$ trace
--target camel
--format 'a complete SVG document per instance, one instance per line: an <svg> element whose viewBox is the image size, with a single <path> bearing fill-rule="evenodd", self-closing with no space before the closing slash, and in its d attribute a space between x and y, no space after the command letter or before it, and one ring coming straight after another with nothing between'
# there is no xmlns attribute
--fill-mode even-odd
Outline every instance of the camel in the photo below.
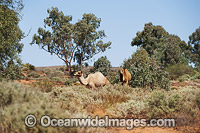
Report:
<svg viewBox="0 0 200 133"><path fill-rule="evenodd" d="M125 82L126 85L129 85L131 79L131 75L127 69L120 68L120 82L122 82L122 86Z"/></svg>
<svg viewBox="0 0 200 133"><path fill-rule="evenodd" d="M82 84L90 88L95 89L97 88L95 87L99 87L104 86L109 84L109 82L105 76L100 72L96 72L92 74L89 74L87 78L85 79L83 76L83 75L82 71L79 71L77 72L73 75L77 76L81 84Z"/></svg>

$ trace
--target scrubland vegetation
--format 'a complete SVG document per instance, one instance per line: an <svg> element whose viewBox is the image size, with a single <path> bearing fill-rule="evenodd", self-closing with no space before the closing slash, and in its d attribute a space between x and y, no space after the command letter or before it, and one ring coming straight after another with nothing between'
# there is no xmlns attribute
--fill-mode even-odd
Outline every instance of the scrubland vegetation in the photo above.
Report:
<svg viewBox="0 0 200 133"><path fill-rule="evenodd" d="M37 118L37 125L32 128L25 127L24 118L29 114L33 114L38 118L44 115L48 115L53 118L85 118L89 115L93 116L98 115L101 117L108 115L113 118L144 118L148 119L155 118L176 118L176 129L183 131L188 128L193 132L199 132L200 118L200 46L200 28L191 34L187 43L178 36L167 32L161 25L154 25L150 22L145 24L143 30L136 33L131 42L131 46L138 48L128 59L124 59L121 66L119 66L114 69L106 56L102 56L98 60L94 62L93 66L89 66L87 61L97 54L111 48L111 41L103 42L103 38L107 37L104 30L100 30L101 19L91 13L82 15L84 16L75 23L72 23L72 16L66 15L56 7L47 10L48 16L44 21L44 28L38 28L38 32L32 37L31 45L37 45L42 49L50 54L54 54L66 64L66 66L52 68L48 67L43 68L39 68L29 63L23 64L20 58L20 54L24 45L20 42L25 36L18 25L22 17L21 11L24 7L22 0L0 0L0 93L0 132L86 132L112 132L112 128L60 128L62 127L55 128L51 127L45 128L39 125L40 121ZM109 81L110 85L93 90L81 85L78 80L72 75L76 72L82 70L85 77L89 74L98 71L104 74ZM121 85L120 81L119 70L120 67L128 69L132 77L129 86ZM71 65L73 61L75 65Z"/></svg>
<svg viewBox="0 0 200 133"><path fill-rule="evenodd" d="M196 83L196 86L187 86L170 89L169 91L157 88L153 90L150 88L134 88L117 84L112 85L94 90L89 89L83 86L75 86L55 87L48 91L44 91L44 89L48 90L50 88L42 88L50 85L45 85L41 87L25 86L21 84L10 81L9 82L5 81L0 82L0 93L1 97L0 106L1 110L0 111L0 131L5 132L44 132L48 131L53 132L72 131L76 132L79 131L83 132L102 131L107 130L103 128L68 128L70 129L62 128L44 128L38 125L33 128L27 128L24 123L24 119L27 114L34 114L38 119L43 115L48 115L55 118L85 118L89 115L93 116L98 115L108 115L113 118L144 118L148 119L153 118L176 118L176 121L179 126L189 125L190 126L194 126L198 124L200 103L200 92L199 88L200 84L200 78L189 82ZM95 113L102 110L102 114Z"/></svg>

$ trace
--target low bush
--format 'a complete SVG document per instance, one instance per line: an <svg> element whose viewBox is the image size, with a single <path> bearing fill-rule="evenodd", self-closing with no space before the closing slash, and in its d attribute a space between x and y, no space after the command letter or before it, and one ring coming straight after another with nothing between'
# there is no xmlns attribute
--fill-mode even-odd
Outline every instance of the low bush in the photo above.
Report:
<svg viewBox="0 0 200 133"><path fill-rule="evenodd" d="M42 79L42 80L35 83L34 86L39 88L42 92L48 92L52 91L55 86L56 85L54 81L51 80L46 78L47 79Z"/></svg>
<svg viewBox="0 0 200 133"><path fill-rule="evenodd" d="M190 78L191 80L200 79L200 72L195 72L195 74Z"/></svg>
<svg viewBox="0 0 200 133"><path fill-rule="evenodd" d="M176 65L172 65L166 68L165 67L165 71L169 72L170 78L170 79L175 80L180 77L186 74L190 76L192 76L194 73L194 69L191 67L187 65L183 64L174 64Z"/></svg>
<svg viewBox="0 0 200 133"><path fill-rule="evenodd" d="M7 68L1 68L0 71L0 80L5 79L13 80L18 79L20 79L22 74L21 73L21 63L15 63L12 61L10 61L6 67Z"/></svg>
<svg viewBox="0 0 200 133"><path fill-rule="evenodd" d="M22 70L25 71L26 71L30 70L35 71L35 66L31 64L27 63L22 65L23 66Z"/></svg>
<svg viewBox="0 0 200 133"><path fill-rule="evenodd" d="M61 108L60 103L56 102L53 101L55 100L50 99L50 94L43 93L40 91L36 91L35 89L27 88L19 84L12 82L0 82L0 93L3 97L3 100L1 97L0 102L1 106L0 107L0 132L54 132L66 132L66 128L64 127L57 128L51 127L45 128L41 126L40 125L40 118L44 115L48 115L52 118L75 118L86 117L86 115L85 114L77 113L75 114L66 110ZM25 117L30 114L34 114L37 119L37 123L35 127L31 128L27 128L24 123ZM78 132L84 132L80 129L76 128L69 128L68 127L67 132Z"/></svg>
<svg viewBox="0 0 200 133"><path fill-rule="evenodd" d="M62 71L56 70L54 71L52 71L50 75L50 77L59 77L64 76L64 73Z"/></svg>
<svg viewBox="0 0 200 133"><path fill-rule="evenodd" d="M177 79L179 80L177 81L181 82L186 81L190 79L190 76L187 74L183 75Z"/></svg>
<svg viewBox="0 0 200 133"><path fill-rule="evenodd" d="M120 75L119 71L115 72L116 71L112 72L109 72L107 76L106 76L110 83L113 84L118 84L120 81Z"/></svg>
<svg viewBox="0 0 200 133"><path fill-rule="evenodd" d="M195 97L195 101L199 109L200 109L200 92L198 92Z"/></svg>
<svg viewBox="0 0 200 133"><path fill-rule="evenodd" d="M59 70L55 70L47 68L43 71L49 78L56 77L60 77L64 76L64 72L63 72Z"/></svg>
<svg viewBox="0 0 200 133"><path fill-rule="evenodd" d="M58 70L63 72L67 69L65 67L60 67Z"/></svg>
<svg viewBox="0 0 200 133"><path fill-rule="evenodd" d="M153 91L150 97L147 101L148 101L149 111L149 116L152 118L165 116L165 117L170 114L174 112L179 108L180 96L177 94L172 95L168 97L167 96L166 97L164 92L159 90L154 90L156 91Z"/></svg>
<svg viewBox="0 0 200 133"><path fill-rule="evenodd" d="M65 83L66 86L72 86L72 81L68 80L66 80Z"/></svg>
<svg viewBox="0 0 200 133"><path fill-rule="evenodd" d="M33 71L34 72L28 73L27 77L38 78L41 76L37 73Z"/></svg>

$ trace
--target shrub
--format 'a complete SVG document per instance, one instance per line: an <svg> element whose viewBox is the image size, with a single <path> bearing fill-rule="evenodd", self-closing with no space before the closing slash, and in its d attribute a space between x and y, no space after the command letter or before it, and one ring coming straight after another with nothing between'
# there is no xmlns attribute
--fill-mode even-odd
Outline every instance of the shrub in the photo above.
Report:
<svg viewBox="0 0 200 133"><path fill-rule="evenodd" d="M150 117L156 117L165 116L175 111L178 107L180 99L180 96L177 94L173 95L168 98L165 96L164 92L159 90L157 90L153 91L153 92L148 100L149 110Z"/></svg>
<svg viewBox="0 0 200 133"><path fill-rule="evenodd" d="M124 61L123 66L123 67L128 69L131 74L132 78L131 82L130 80L130 85L134 87L149 87L153 89L157 87L160 87L164 89L168 90L170 86L170 83L168 73L162 70L159 66L154 58L149 58L149 56L145 49L141 48L142 49L138 49L137 52L132 55L132 57L127 60Z"/></svg>
<svg viewBox="0 0 200 133"><path fill-rule="evenodd" d="M32 72L28 74L27 77L38 78L41 76L39 74L35 72Z"/></svg>
<svg viewBox="0 0 200 133"><path fill-rule="evenodd" d="M71 68L72 73L76 72L77 71L81 70L81 66L77 65L72 65Z"/></svg>
<svg viewBox="0 0 200 133"><path fill-rule="evenodd" d="M72 86L72 81L68 80L66 82L65 80L65 85L68 86Z"/></svg>
<svg viewBox="0 0 200 133"><path fill-rule="evenodd" d="M192 76L194 73L194 69L191 67L187 65L183 64L174 64L176 65L172 65L166 68L165 67L165 71L169 72L170 78L170 79L175 80L181 76L185 74L189 74L187 75Z"/></svg>
<svg viewBox="0 0 200 133"><path fill-rule="evenodd" d="M0 67L0 79L4 79L3 78L14 80L15 79L20 79L21 77L21 63L16 63L16 64L12 61L10 61L4 70L2 67L2 71Z"/></svg>
<svg viewBox="0 0 200 133"><path fill-rule="evenodd" d="M57 70L64 72L66 70L65 67L61 67Z"/></svg>
<svg viewBox="0 0 200 133"><path fill-rule="evenodd" d="M35 71L35 66L31 64L27 63L25 64L23 64L23 66L22 70L25 71L31 70Z"/></svg>
<svg viewBox="0 0 200 133"><path fill-rule="evenodd" d="M39 89L43 92L48 92L52 91L55 86L55 82L50 80L46 78L47 79L44 79L40 81L35 83L35 86L41 88Z"/></svg>
<svg viewBox="0 0 200 133"><path fill-rule="evenodd" d="M195 74L190 78L191 80L200 79L200 72L195 72Z"/></svg>
<svg viewBox="0 0 200 133"><path fill-rule="evenodd" d="M183 75L177 79L179 80L177 81L181 82L186 81L190 79L190 76L187 74L185 74Z"/></svg>
<svg viewBox="0 0 200 133"><path fill-rule="evenodd" d="M62 79L59 77L52 77L51 79L54 81L62 82L64 79Z"/></svg>
<svg viewBox="0 0 200 133"><path fill-rule="evenodd" d="M195 101L199 109L200 109L200 92L198 93L197 93L195 97Z"/></svg>
<svg viewBox="0 0 200 133"><path fill-rule="evenodd" d="M47 76L51 78L52 77L59 77L64 76L64 72L63 72L59 70L55 70L47 68L47 69L44 70L44 72Z"/></svg>
<svg viewBox="0 0 200 133"><path fill-rule="evenodd" d="M117 84L121 81L119 80L120 78L120 72L118 71L116 72L109 72L107 75L107 77L110 83L113 84Z"/></svg>
<svg viewBox="0 0 200 133"><path fill-rule="evenodd" d="M110 71L111 65L110 61L108 60L106 56L104 56L100 57L95 63L94 61L94 70L97 71L101 72L102 74L106 76L109 71Z"/></svg>
<svg viewBox="0 0 200 133"><path fill-rule="evenodd" d="M0 98L0 105L1 103L0 110L0 132L66 132L66 128L56 128L50 127L46 128L39 126L40 120L41 119L37 119L37 123L35 127L33 128L27 128L24 123L24 121L25 117L29 114L33 114L36 118L40 118L44 115L49 115L50 117L57 118L83 117L84 116L80 113L81 114L75 114L66 110L61 108L59 103L58 103L51 99L49 94L45 94L40 91L32 90L21 85L13 82L0 82L0 94L4 97L2 98L4 99ZM68 128L68 132L78 132L76 128ZM79 132L84 132L80 130ZM8 100L11 99L13 100ZM70 109L71 111L71 106Z"/></svg>
<svg viewBox="0 0 200 133"><path fill-rule="evenodd" d="M64 75L65 74L61 71L57 70L53 71L52 70L50 77L60 77Z"/></svg>

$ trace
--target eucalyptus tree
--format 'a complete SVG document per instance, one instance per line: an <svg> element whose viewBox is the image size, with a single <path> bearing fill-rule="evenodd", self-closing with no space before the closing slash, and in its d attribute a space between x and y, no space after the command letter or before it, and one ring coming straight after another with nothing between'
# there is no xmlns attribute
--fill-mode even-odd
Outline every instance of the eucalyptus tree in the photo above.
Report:
<svg viewBox="0 0 200 133"><path fill-rule="evenodd" d="M197 28L195 32L191 33L193 34L189 36L189 41L188 43L191 47L191 60L195 65L196 67L200 68L200 27L198 28Z"/></svg>
<svg viewBox="0 0 200 133"><path fill-rule="evenodd" d="M24 36L23 32L21 30L18 25L21 18L21 14L20 14L23 7L23 4L21 0L0 0L0 77L8 78L13 79L19 77L20 71L21 59L20 61L19 54L22 52L23 44L21 43L20 42Z"/></svg>
<svg viewBox="0 0 200 133"><path fill-rule="evenodd" d="M179 63L183 63L187 64L188 62L188 56L189 46L176 35L170 34L161 26L157 26L153 25L150 21L150 23L145 24L144 28L141 32L137 32L136 37L134 37L131 43L131 46L138 46L143 48L148 52L149 56L154 58L159 62L162 67L166 67L170 65L173 65Z"/></svg>
<svg viewBox="0 0 200 133"><path fill-rule="evenodd" d="M104 52L111 44L111 42L105 43L104 44L102 40L105 35L104 31L96 31L97 27L98 29L100 25L100 19L99 19L93 14L84 14L82 20L80 20L76 23L72 25L72 16L69 16L65 15L61 10L60 12L57 7L50 9L47 10L47 11L49 15L44 21L44 28L38 28L38 35L34 33L33 39L31 43L32 45L35 44L39 45L39 47L48 52L51 54L54 54L58 56L58 58L65 62L66 66L68 67L70 72L71 72L71 64L73 60L78 62L81 66L82 65L82 61L85 61L91 58L96 54L100 52Z"/></svg>
<svg viewBox="0 0 200 133"><path fill-rule="evenodd" d="M75 22L74 29L75 29L74 34L74 42L78 45L77 50L75 53L75 57L74 58L80 66L83 62L88 60L98 53L106 51L106 49L109 49L111 45L111 42L104 43L103 40L104 37L106 37L104 30L98 30L100 27L101 19L96 17L95 15L90 13L91 14L83 14L83 18L76 23Z"/></svg>
<svg viewBox="0 0 200 133"><path fill-rule="evenodd" d="M74 42L73 44L73 31L74 27L72 23L71 24L72 18L72 16L65 16L63 12L58 10L58 8L56 7L51 9L48 9L47 11L49 15L45 20L44 18L44 28L46 29L40 28L38 28L38 35L34 34L31 44L37 44L41 48L47 52L51 53L49 54L54 54L60 59L64 62L71 72L71 63L74 55L75 49L76 51L77 46Z"/></svg>

